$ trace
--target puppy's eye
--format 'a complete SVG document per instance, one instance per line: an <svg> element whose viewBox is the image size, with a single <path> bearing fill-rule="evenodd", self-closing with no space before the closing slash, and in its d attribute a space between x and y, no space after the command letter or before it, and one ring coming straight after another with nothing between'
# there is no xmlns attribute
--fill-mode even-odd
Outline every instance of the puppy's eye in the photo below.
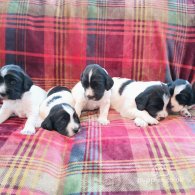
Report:
<svg viewBox="0 0 195 195"><path fill-rule="evenodd" d="M15 85L16 83L16 81L15 80L11 80L10 83L11 85Z"/></svg>
<svg viewBox="0 0 195 195"><path fill-rule="evenodd" d="M91 85L92 88L98 88L98 83L96 82L92 82Z"/></svg>
<svg viewBox="0 0 195 195"><path fill-rule="evenodd" d="M83 81L82 84L84 88L87 88L89 85L88 81Z"/></svg>
<svg viewBox="0 0 195 195"><path fill-rule="evenodd" d="M75 113L74 112L73 117L75 121L75 122L80 123L80 121L77 114Z"/></svg>

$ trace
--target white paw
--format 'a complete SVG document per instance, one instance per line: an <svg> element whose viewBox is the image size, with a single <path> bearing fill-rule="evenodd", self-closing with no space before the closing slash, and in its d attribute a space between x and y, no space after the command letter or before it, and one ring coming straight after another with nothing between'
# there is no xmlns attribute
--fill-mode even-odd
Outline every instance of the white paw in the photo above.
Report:
<svg viewBox="0 0 195 195"><path fill-rule="evenodd" d="M106 125L110 123L110 121L105 118L98 118L98 122L103 125Z"/></svg>
<svg viewBox="0 0 195 195"><path fill-rule="evenodd" d="M31 135L35 134L36 130L35 132L35 128L31 127L32 128L25 128L19 132L22 134L25 135Z"/></svg>
<svg viewBox="0 0 195 195"><path fill-rule="evenodd" d="M180 115L187 118L191 118L191 113L186 109L184 109L180 111Z"/></svg>
<svg viewBox="0 0 195 195"><path fill-rule="evenodd" d="M156 125L160 122L158 120L152 117L147 117L147 118L143 120L147 121L145 122L151 125Z"/></svg>
<svg viewBox="0 0 195 195"><path fill-rule="evenodd" d="M145 122L145 121L140 118L136 118L134 121L134 123L137 125L135 126L141 127L145 127L149 125Z"/></svg>

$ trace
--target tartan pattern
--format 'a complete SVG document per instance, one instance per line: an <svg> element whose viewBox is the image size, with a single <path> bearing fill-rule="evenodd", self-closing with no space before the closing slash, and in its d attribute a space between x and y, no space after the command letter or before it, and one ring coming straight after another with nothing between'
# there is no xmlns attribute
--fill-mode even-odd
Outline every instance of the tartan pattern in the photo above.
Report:
<svg viewBox="0 0 195 195"><path fill-rule="evenodd" d="M149 0L145 1L115 0L102 1L98 0L43 0L6 0L0 0L0 66L12 63L21 65L33 79L35 83L47 89L55 85L65 85L70 88L79 80L81 72L87 64L97 63L106 68L112 76L120 76L138 80L168 80L178 78L184 78L191 82L195 80L195 7L194 0ZM121 118L114 110L109 113L110 125L101 127L95 120L98 113L90 112L82 114L82 131L71 139L39 128L34 136L24 136L19 133L25 123L25 119L12 118L0 125L0 194L90 194L188 194L195 194L195 132L194 117L190 120L186 120L178 116L170 116L159 125L145 128L138 128L134 126L133 121Z"/></svg>
<svg viewBox="0 0 195 195"><path fill-rule="evenodd" d="M160 125L143 128L135 127L132 120L123 119L113 109L109 114L109 118L111 122L109 126L102 126L96 122L97 116L97 112L85 112L82 116L82 131L72 138L65 137L55 132L49 132L40 128L34 136L24 136L19 133L23 126L25 119L12 118L0 126L0 161L1 165L0 170L0 194L84 194L88 193L101 194L129 194L133 193L140 194L162 194L166 193L177 194L195 194L195 133L194 129L195 111L193 119L188 120L176 115L169 116L166 120L162 121Z"/></svg>

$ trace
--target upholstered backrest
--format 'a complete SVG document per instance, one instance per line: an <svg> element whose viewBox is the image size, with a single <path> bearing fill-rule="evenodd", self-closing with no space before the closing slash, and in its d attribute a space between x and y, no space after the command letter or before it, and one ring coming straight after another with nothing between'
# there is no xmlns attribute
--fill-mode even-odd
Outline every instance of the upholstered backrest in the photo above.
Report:
<svg viewBox="0 0 195 195"><path fill-rule="evenodd" d="M87 64L93 63L97 63L106 68L109 73L113 76L127 77L138 80L158 80L165 81L165 78L169 79L182 78L187 79L191 82L194 78L195 68L195 12L193 0L184 1L162 0L137 1L125 0L116 1L84 0L79 1L75 0L36 0L22 1L8 0L6 1L0 1L0 66L7 64L14 63L22 66L33 79L38 84L46 88L58 84L65 84L71 87L80 77L80 73Z"/></svg>

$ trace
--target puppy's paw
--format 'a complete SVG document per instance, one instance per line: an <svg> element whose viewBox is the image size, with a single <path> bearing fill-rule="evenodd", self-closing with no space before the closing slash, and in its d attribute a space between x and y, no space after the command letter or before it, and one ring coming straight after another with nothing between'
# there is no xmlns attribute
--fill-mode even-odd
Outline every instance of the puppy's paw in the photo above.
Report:
<svg viewBox="0 0 195 195"><path fill-rule="evenodd" d="M140 118L136 118L134 121L134 123L137 125L135 126L141 127L145 127L149 125L145 122L145 121Z"/></svg>
<svg viewBox="0 0 195 195"><path fill-rule="evenodd" d="M110 123L110 121L105 118L98 118L98 122L103 125L106 125Z"/></svg>
<svg viewBox="0 0 195 195"><path fill-rule="evenodd" d="M158 120L152 117L146 117L148 118L144 119L146 122L147 123L150 125L156 125L160 122Z"/></svg>
<svg viewBox="0 0 195 195"><path fill-rule="evenodd" d="M191 113L186 109L184 109L180 111L180 115L186 118L191 118Z"/></svg>
<svg viewBox="0 0 195 195"><path fill-rule="evenodd" d="M35 132L35 128L31 127L32 128L25 128L19 132L22 134L25 135L31 135L35 134L36 130Z"/></svg>

